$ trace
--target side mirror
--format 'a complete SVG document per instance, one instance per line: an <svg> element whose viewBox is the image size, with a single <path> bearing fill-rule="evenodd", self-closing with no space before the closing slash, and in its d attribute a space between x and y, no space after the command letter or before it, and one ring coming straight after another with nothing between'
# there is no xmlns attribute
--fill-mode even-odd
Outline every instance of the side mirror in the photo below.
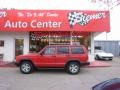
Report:
<svg viewBox="0 0 120 90"><path fill-rule="evenodd" d="M40 53L40 55L43 55L43 53Z"/></svg>
<svg viewBox="0 0 120 90"><path fill-rule="evenodd" d="M44 52L41 52L40 55L44 55Z"/></svg>

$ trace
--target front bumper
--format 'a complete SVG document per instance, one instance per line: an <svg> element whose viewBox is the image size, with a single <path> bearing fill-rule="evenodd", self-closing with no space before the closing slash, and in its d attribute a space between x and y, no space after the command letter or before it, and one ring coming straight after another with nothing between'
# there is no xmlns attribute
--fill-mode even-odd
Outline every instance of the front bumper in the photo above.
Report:
<svg viewBox="0 0 120 90"><path fill-rule="evenodd" d="M114 58L112 57L108 57L102 56L98 58L106 60L112 60Z"/></svg>

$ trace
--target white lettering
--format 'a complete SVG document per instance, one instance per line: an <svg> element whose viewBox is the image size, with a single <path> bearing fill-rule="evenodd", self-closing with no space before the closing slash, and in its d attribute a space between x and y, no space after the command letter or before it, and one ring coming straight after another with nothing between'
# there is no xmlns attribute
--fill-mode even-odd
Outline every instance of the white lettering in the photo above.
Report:
<svg viewBox="0 0 120 90"><path fill-rule="evenodd" d="M31 27L34 28L60 28L60 27L62 23L63 22L54 22L50 21L46 22L36 21L38 20L32 20L30 24Z"/></svg>
<svg viewBox="0 0 120 90"><path fill-rule="evenodd" d="M37 25L38 28L41 28L42 26L42 22L38 22Z"/></svg>
<svg viewBox="0 0 120 90"><path fill-rule="evenodd" d="M46 28L49 27L49 22L42 22L42 27L45 27L43 28L47 27Z"/></svg>
<svg viewBox="0 0 120 90"><path fill-rule="evenodd" d="M62 23L63 22L53 22L53 24L52 24L54 28L58 28L56 27L60 28L60 27Z"/></svg>
<svg viewBox="0 0 120 90"><path fill-rule="evenodd" d="M30 24L30 25L32 28L36 28L36 26L34 25L36 22L36 20L32 20Z"/></svg>
<svg viewBox="0 0 120 90"><path fill-rule="evenodd" d="M8 20L7 20L4 27L7 28L27 28L28 24L27 22L20 22L22 21L15 22L11 22Z"/></svg>
<svg viewBox="0 0 120 90"><path fill-rule="evenodd" d="M27 28L28 26L28 24L30 24L30 27L33 28L60 28L62 23L63 22L53 22L51 21L45 22L34 20L33 19L30 23L20 21L16 22L12 22L9 20L7 20L4 26L6 28Z"/></svg>
<svg viewBox="0 0 120 90"><path fill-rule="evenodd" d="M6 17L7 16L7 12L5 11L0 11L0 19L2 17Z"/></svg>
<svg viewBox="0 0 120 90"><path fill-rule="evenodd" d="M47 16L53 17L57 17L59 15L56 13L47 13Z"/></svg>
<svg viewBox="0 0 120 90"><path fill-rule="evenodd" d="M28 24L25 22L22 23L22 28L27 28Z"/></svg>
<svg viewBox="0 0 120 90"><path fill-rule="evenodd" d="M7 20L4 27L7 28L7 27L11 28L11 25L9 20Z"/></svg>
<svg viewBox="0 0 120 90"><path fill-rule="evenodd" d="M39 16L43 17L44 15L44 13L38 13L38 17Z"/></svg>
<svg viewBox="0 0 120 90"><path fill-rule="evenodd" d="M82 12L70 12L68 15L69 22L71 27L77 23L78 23L83 26L89 23L90 20L94 20L101 19L106 17L105 13L103 12L98 13L89 15L90 14L86 14ZM73 18L73 16L74 16L74 17Z"/></svg>
<svg viewBox="0 0 120 90"><path fill-rule="evenodd" d="M92 20L104 18L106 17L105 14L106 13L100 13L96 14L86 16L90 19L88 20Z"/></svg>

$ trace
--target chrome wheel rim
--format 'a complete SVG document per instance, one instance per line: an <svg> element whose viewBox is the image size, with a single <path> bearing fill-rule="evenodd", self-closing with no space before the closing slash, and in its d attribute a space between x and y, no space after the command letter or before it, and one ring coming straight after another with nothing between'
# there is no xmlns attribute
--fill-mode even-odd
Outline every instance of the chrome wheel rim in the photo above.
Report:
<svg viewBox="0 0 120 90"><path fill-rule="evenodd" d="M23 72L29 72L31 69L30 65L26 63L24 64L22 64L21 68Z"/></svg>
<svg viewBox="0 0 120 90"><path fill-rule="evenodd" d="M74 73L78 72L79 68L77 65L73 64L71 66L70 64L69 70L73 73Z"/></svg>

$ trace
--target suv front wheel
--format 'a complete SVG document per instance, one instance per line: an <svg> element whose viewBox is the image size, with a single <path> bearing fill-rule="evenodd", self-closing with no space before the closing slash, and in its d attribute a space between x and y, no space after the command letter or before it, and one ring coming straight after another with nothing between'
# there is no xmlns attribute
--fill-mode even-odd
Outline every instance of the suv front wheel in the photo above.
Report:
<svg viewBox="0 0 120 90"><path fill-rule="evenodd" d="M28 74L32 72L34 68L31 62L27 61L23 61L20 65L20 71L25 74Z"/></svg>
<svg viewBox="0 0 120 90"><path fill-rule="evenodd" d="M66 68L68 72L68 73L72 74L76 74L79 73L80 69L80 64L77 62L70 62L69 64L68 62L67 68Z"/></svg>

